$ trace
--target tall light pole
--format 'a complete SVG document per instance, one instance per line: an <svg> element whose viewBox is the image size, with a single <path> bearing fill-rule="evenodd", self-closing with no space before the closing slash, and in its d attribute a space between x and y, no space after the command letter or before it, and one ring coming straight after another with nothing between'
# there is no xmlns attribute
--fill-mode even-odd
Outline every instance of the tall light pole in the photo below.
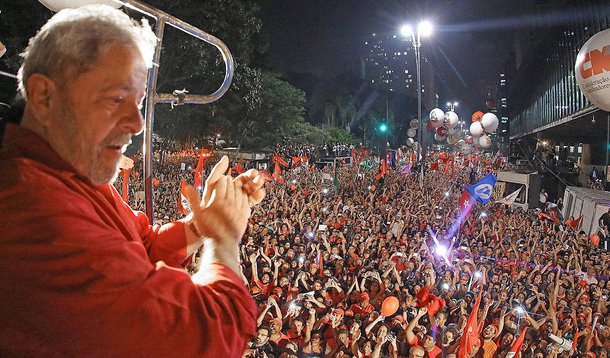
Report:
<svg viewBox="0 0 610 358"><path fill-rule="evenodd" d="M425 37L431 35L433 29L431 23L427 21L423 21L418 24L417 31L413 31L412 27L408 25L403 25L400 30L402 35L406 37L411 36L413 46L415 51L416 63L417 86L418 102L418 118L419 122L418 127L418 140L422 159L420 165L420 173L419 182L420 188L423 187L425 161L425 147L423 144L423 134L422 125L423 121L422 114L422 98L421 75L421 57L420 53L421 41L421 35Z"/></svg>

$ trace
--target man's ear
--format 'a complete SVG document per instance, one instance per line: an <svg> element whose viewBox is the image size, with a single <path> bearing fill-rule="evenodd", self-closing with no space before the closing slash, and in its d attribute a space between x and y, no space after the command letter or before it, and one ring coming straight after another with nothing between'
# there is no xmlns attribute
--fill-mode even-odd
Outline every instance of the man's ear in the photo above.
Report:
<svg viewBox="0 0 610 358"><path fill-rule="evenodd" d="M54 81L46 75L38 73L34 73L26 80L26 85L28 97L28 105L33 116L43 125L48 125L49 117L54 100L56 102L57 88Z"/></svg>

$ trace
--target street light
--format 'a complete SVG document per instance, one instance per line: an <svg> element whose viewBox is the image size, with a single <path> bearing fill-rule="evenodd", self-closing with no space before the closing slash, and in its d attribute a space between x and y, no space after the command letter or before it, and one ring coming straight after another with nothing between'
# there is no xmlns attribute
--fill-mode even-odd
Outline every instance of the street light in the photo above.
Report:
<svg viewBox="0 0 610 358"><path fill-rule="evenodd" d="M446 107L447 105L448 110L453 111L455 111L455 108L460 104L457 101L455 102L447 102Z"/></svg>
<svg viewBox="0 0 610 358"><path fill-rule="evenodd" d="M422 157L422 162L420 166L420 187L423 187L423 180L425 161L425 152L423 143L422 126L422 98L421 75L421 57L420 53L421 41L421 36L426 37L432 35L433 25L428 21L421 21L418 26L417 31L413 31L413 28L409 25L403 25L401 28L401 34L405 37L411 36L412 42L415 52L416 59L417 79L418 107L418 118L419 122L418 127L418 139L420 150Z"/></svg>

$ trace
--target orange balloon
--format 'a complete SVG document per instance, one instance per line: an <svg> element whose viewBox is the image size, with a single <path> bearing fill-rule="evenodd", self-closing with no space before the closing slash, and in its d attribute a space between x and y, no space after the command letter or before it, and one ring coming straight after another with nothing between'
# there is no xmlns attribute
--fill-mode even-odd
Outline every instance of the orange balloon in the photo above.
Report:
<svg viewBox="0 0 610 358"><path fill-rule="evenodd" d="M394 296L389 296L383 301L381 311L384 316L387 317L394 315L398 310L399 306L399 302L397 298Z"/></svg>
<svg viewBox="0 0 610 358"><path fill-rule="evenodd" d="M484 114L484 112L480 111L476 111L472 116L472 122L476 122L480 121L481 118Z"/></svg>
<svg viewBox="0 0 610 358"><path fill-rule="evenodd" d="M590 235L590 239L593 246L597 247L599 246L600 238L598 234L597 233L593 233L595 234Z"/></svg>

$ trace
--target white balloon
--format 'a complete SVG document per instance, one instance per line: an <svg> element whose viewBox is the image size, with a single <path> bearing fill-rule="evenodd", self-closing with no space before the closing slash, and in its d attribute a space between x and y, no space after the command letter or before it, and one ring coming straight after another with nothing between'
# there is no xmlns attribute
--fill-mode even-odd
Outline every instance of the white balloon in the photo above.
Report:
<svg viewBox="0 0 610 358"><path fill-rule="evenodd" d="M473 122L470 126L470 132L473 137L477 138L481 136L484 132L484 130L480 122Z"/></svg>
<svg viewBox="0 0 610 358"><path fill-rule="evenodd" d="M410 121L410 128L417 129L419 128L419 121L416 119L414 119Z"/></svg>
<svg viewBox="0 0 610 358"><path fill-rule="evenodd" d="M484 129L486 133L493 133L497 128L499 124L499 121L496 115L492 113L485 113L481 118L480 122Z"/></svg>
<svg viewBox="0 0 610 358"><path fill-rule="evenodd" d="M431 125L435 128L437 128L443 125L444 124L445 114L441 109L437 108L436 108L431 111L429 116Z"/></svg>
<svg viewBox="0 0 610 358"><path fill-rule="evenodd" d="M445 113L444 125L449 128L453 128L457 126L459 122L459 118L457 114L453 111L449 111Z"/></svg>
<svg viewBox="0 0 610 358"><path fill-rule="evenodd" d="M487 135L485 134L481 136L478 141L480 147L484 149L491 147L492 142L490 137Z"/></svg>
<svg viewBox="0 0 610 358"><path fill-rule="evenodd" d="M410 127L407 131L407 136L410 138L414 138L417 133L415 129L411 128Z"/></svg>
<svg viewBox="0 0 610 358"><path fill-rule="evenodd" d="M407 144L407 146L411 147L414 143L414 142L413 138L408 138L406 142Z"/></svg>
<svg viewBox="0 0 610 358"><path fill-rule="evenodd" d="M111 6L115 8L119 8L123 5L112 0L39 0L39 2L52 11L57 12L63 9L70 8L76 8L87 5L98 4L102 4Z"/></svg>
<svg viewBox="0 0 610 358"><path fill-rule="evenodd" d="M437 133L436 132L434 136L435 140L440 141L441 141L445 140L446 136L441 136Z"/></svg>
<svg viewBox="0 0 610 358"><path fill-rule="evenodd" d="M575 66L576 79L580 89L592 104L605 111L610 111L610 74L607 70L606 50L610 44L610 28L593 35L583 46L578 53Z"/></svg>
<svg viewBox="0 0 610 358"><path fill-rule="evenodd" d="M460 129L456 127L452 127L454 128L448 128L448 134L458 134L460 133Z"/></svg>

